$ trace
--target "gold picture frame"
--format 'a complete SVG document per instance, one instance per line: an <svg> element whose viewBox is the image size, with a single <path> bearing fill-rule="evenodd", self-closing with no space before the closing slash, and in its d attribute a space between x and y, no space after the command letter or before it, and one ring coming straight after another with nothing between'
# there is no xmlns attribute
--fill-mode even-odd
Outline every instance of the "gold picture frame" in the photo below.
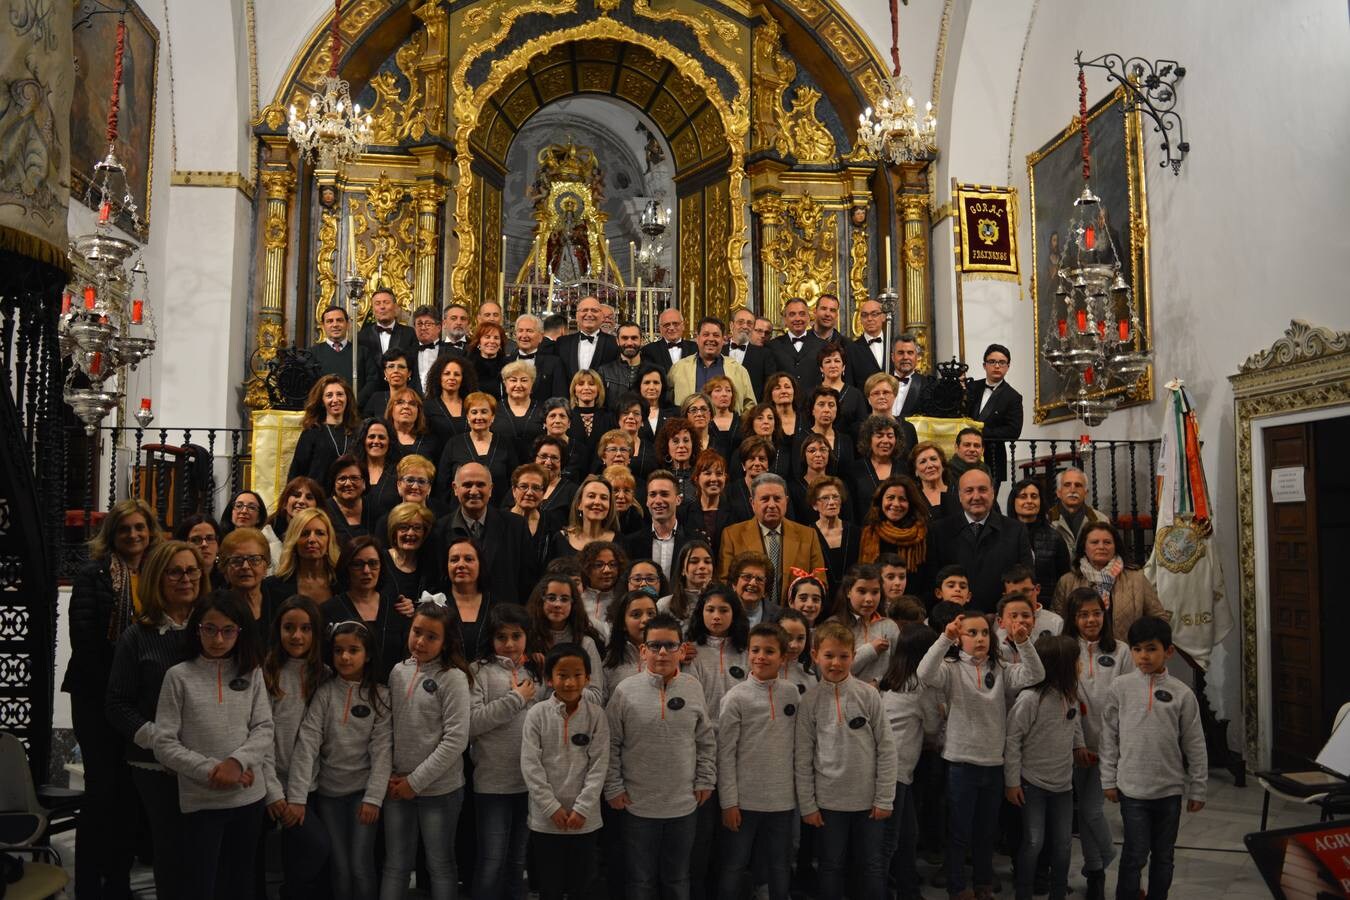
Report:
<svg viewBox="0 0 1350 900"><path fill-rule="evenodd" d="M1089 110L1086 118L1091 139L1092 189L1102 200L1137 307L1141 326L1138 350L1152 350L1151 299L1149 280L1149 243L1145 171L1140 111L1128 108L1126 88L1118 87ZM1074 416L1056 394L1060 378L1041 357L1046 328L1056 326L1053 270L1057 267L1058 229L1070 219L1074 201L1082 189L1079 125L1076 115L1063 132L1027 156L1032 252L1031 292L1034 314L1035 400L1033 421L1038 424L1071 420ZM1132 389L1119 385L1096 393L1105 396L1124 395L1121 407L1150 403L1154 398L1152 364Z"/></svg>

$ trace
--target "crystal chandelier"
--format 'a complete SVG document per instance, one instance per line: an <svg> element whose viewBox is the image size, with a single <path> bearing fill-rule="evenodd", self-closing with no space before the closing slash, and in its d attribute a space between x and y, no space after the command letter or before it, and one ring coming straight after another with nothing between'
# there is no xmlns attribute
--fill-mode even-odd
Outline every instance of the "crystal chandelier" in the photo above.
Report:
<svg viewBox="0 0 1350 900"><path fill-rule="evenodd" d="M334 0L334 13L331 32L330 69L317 91L311 95L305 117L301 118L295 105L290 105L288 137L297 147L302 157L317 159L319 169L336 170L360 155L370 139L371 116L367 114L363 117L360 105L352 103L348 82L338 77L338 62L340 54L340 0Z"/></svg>
<svg viewBox="0 0 1350 900"><path fill-rule="evenodd" d="M646 237L637 252L637 264L642 273L643 279L650 285L655 285L662 257L666 248L661 238L668 229L671 213L670 208L662 208L658 199L650 199L639 216L639 228Z"/></svg>
<svg viewBox="0 0 1350 900"><path fill-rule="evenodd" d="M157 336L146 298L149 291L148 274L135 243L113 233L113 224L125 217L133 234L142 231L138 208L128 186L125 167L115 155L125 39L125 20L118 20L112 92L107 127L108 152L104 159L95 164L84 202L98 210L94 231L72 239L68 256L75 268L89 274L66 288L57 325L61 354L71 360L62 396L93 435L102 419L121 402L127 374L152 355ZM143 429L154 419L149 398L143 398L135 416Z"/></svg>
<svg viewBox="0 0 1350 900"><path fill-rule="evenodd" d="M937 153L936 138L937 121L931 100L926 103L923 118L919 119L908 76L901 75L899 53L897 0L891 0L892 46L893 73L886 86L886 92L874 106L868 106L860 116L857 142L876 158L894 164L930 159Z"/></svg>
<svg viewBox="0 0 1350 900"><path fill-rule="evenodd" d="M1049 330L1042 347L1042 356L1063 380L1059 400L1089 427L1102 423L1147 370L1152 359L1142 345L1138 309L1131 290L1124 277L1120 256L1107 217L1107 209L1090 187L1090 137L1088 132L1085 73L1079 66L1079 118L1082 149L1083 190L1075 200L1067 229L1068 240L1055 275L1055 327Z"/></svg>

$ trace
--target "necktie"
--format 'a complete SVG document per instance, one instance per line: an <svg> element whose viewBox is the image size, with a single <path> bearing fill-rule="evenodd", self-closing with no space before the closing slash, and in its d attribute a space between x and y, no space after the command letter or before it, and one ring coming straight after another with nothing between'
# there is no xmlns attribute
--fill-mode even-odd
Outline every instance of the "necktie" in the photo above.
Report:
<svg viewBox="0 0 1350 900"><path fill-rule="evenodd" d="M334 341L330 342L332 347L334 351L340 352L342 350L342 346L340 342Z"/></svg>
<svg viewBox="0 0 1350 900"><path fill-rule="evenodd" d="M473 520L468 523L469 534L476 541L481 537L482 523L476 520Z"/></svg>
<svg viewBox="0 0 1350 900"><path fill-rule="evenodd" d="M884 337L877 337L875 338L870 338L866 340L866 344L869 346L883 343Z"/></svg>
<svg viewBox="0 0 1350 900"><path fill-rule="evenodd" d="M377 332L387 335L392 335L394 330L393 326L382 326L377 324L376 327Z"/></svg>
<svg viewBox="0 0 1350 900"><path fill-rule="evenodd" d="M780 533L775 530L767 533L765 537L766 545L766 552L772 564L772 575L770 579L769 591L767 595L770 599L776 599L779 593L778 589L780 574L782 568L781 537Z"/></svg>
<svg viewBox="0 0 1350 900"><path fill-rule="evenodd" d="M419 343L419 351L432 350L437 348L437 344L434 342L430 343Z"/></svg>
<svg viewBox="0 0 1350 900"><path fill-rule="evenodd" d="M589 342L594 343L596 339L594 335L588 335L584 333L579 333L579 339Z"/></svg>
<svg viewBox="0 0 1350 900"><path fill-rule="evenodd" d="M983 522L972 522L971 525L972 532L977 543L983 530Z"/></svg>

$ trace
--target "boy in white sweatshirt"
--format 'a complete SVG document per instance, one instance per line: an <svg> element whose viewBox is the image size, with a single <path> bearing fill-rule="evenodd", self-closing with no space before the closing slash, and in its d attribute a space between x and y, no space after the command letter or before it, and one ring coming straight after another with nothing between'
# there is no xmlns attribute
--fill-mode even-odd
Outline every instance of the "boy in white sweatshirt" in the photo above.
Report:
<svg viewBox="0 0 1350 900"><path fill-rule="evenodd" d="M1187 808L1192 814L1204 808L1207 777L1207 755L1197 699L1187 685L1167 673L1166 664L1174 652L1170 625L1161 618L1143 617L1130 626L1127 638L1135 671L1114 679L1104 707L1100 757L1102 787L1107 800L1120 803L1124 833L1115 897L1133 900L1138 896L1142 867L1149 864L1148 895L1151 900L1165 900L1169 892L1183 793L1188 799Z"/></svg>

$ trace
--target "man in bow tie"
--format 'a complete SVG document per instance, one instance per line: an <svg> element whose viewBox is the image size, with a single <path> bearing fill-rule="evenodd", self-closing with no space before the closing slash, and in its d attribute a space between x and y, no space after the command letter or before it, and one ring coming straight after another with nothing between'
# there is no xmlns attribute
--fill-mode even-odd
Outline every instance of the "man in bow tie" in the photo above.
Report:
<svg viewBox="0 0 1350 900"><path fill-rule="evenodd" d="M672 366L683 358L694 355L697 349L693 341L684 338L684 322L680 309L670 308L661 312L658 320L659 338L643 347L641 354L643 361L659 367L663 372L667 372Z"/></svg>
<svg viewBox="0 0 1350 900"><path fill-rule="evenodd" d="M413 324L416 342L412 349L414 366L414 372L410 382L414 390L421 394L425 394L425 378L440 355L460 355L459 351L440 340L441 326L441 317L438 310L431 306L421 306L414 311Z"/></svg>
<svg viewBox="0 0 1350 900"><path fill-rule="evenodd" d="M446 345L462 353L467 353L467 340L470 319L468 309L461 304L455 303L446 308L443 320L443 332Z"/></svg>
<svg viewBox="0 0 1350 900"><path fill-rule="evenodd" d="M747 309L739 308L732 317L732 337L723 350L723 354L741 364L748 374L756 399L763 395L764 381L768 374L769 355L762 345L756 342L754 330L757 318Z"/></svg>
<svg viewBox="0 0 1350 900"><path fill-rule="evenodd" d="M886 319L882 305L877 300L864 300L858 309L863 332L857 339L844 347L846 368L845 377L848 382L861 391L868 378L874 374L888 371L887 350L885 343L885 331Z"/></svg>
<svg viewBox="0 0 1350 900"><path fill-rule="evenodd" d="M561 361L557 356L542 352L543 328L541 319L529 313L519 316L515 323L516 350L507 356L509 361L523 361L535 368L535 378L531 392L532 399L538 401L555 396L566 396L567 382Z"/></svg>
<svg viewBox="0 0 1350 900"><path fill-rule="evenodd" d="M908 333L902 333L896 337L893 343L891 356L893 372L899 383L892 413L898 418L924 414L926 394L932 385L931 379L919 373L917 367L920 351L916 337Z"/></svg>
<svg viewBox="0 0 1350 900"><path fill-rule="evenodd" d="M776 337L767 345L771 355L771 372L781 371L793 376L797 386L797 397L803 397L821 383L821 375L817 362L818 353L826 344L811 328L811 315L806 302L800 298L791 298L784 304L783 312L787 332Z"/></svg>
<svg viewBox="0 0 1350 900"><path fill-rule="evenodd" d="M614 337L599 330L603 319L602 305L596 297L588 296L581 299L576 305L576 319L578 331L563 335L555 343L557 355L562 362L568 382L580 370L593 370L618 357L618 346Z"/></svg>
<svg viewBox="0 0 1350 900"><path fill-rule="evenodd" d="M383 356L389 349L399 349L412 352L418 343L413 328L398 322L398 304L393 292L386 288L379 288L371 296L371 311L374 321L367 324L359 330L357 342L358 360L361 375L358 390L358 402L363 406L372 393L385 387L383 376Z"/></svg>

